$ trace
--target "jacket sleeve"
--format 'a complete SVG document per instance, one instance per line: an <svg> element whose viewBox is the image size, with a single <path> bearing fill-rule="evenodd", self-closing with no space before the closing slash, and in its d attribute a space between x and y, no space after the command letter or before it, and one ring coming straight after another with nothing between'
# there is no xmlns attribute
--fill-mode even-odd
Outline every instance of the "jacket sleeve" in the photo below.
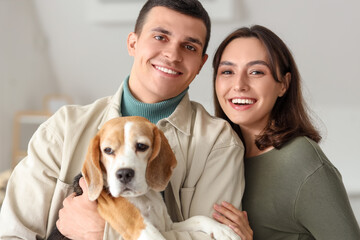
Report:
<svg viewBox="0 0 360 240"><path fill-rule="evenodd" d="M49 128L45 128L46 124L42 124L30 141L28 148L28 156L19 163L14 170L8 182L6 195L1 209L0 218L0 239L42 239L46 237L47 232L51 231L50 226L52 227L57 218L58 208L62 206L62 201L70 191L70 186L67 184L58 180L58 174L60 166L61 152L61 147L62 143L58 135Z"/></svg>
<svg viewBox="0 0 360 240"><path fill-rule="evenodd" d="M342 182L340 174L335 167L324 164L306 180L301 189L298 196L295 209L295 218L317 239L325 239L332 240L345 238L351 240L360 239L360 230L350 205L345 188Z"/></svg>

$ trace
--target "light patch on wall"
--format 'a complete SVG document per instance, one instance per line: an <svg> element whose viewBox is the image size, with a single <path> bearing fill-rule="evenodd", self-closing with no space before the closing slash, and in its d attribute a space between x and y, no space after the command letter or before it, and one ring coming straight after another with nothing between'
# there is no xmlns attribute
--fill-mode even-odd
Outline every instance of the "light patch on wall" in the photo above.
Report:
<svg viewBox="0 0 360 240"><path fill-rule="evenodd" d="M90 22L99 23L112 23L135 22L139 12L144 3L145 2L142 0L89 0L85 2L87 2L87 16ZM228 21L233 19L234 13L234 0L203 0L201 2L206 10L207 10L212 20L217 21Z"/></svg>

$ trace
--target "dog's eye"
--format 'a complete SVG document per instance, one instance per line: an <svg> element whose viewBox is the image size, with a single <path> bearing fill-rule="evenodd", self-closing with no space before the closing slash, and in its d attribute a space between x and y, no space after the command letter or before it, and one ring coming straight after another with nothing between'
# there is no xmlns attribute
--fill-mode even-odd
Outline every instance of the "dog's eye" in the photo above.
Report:
<svg viewBox="0 0 360 240"><path fill-rule="evenodd" d="M108 147L104 149L104 152L109 155L113 154L114 153L113 149L112 149L109 147Z"/></svg>
<svg viewBox="0 0 360 240"><path fill-rule="evenodd" d="M145 144L139 143L137 143L136 146L136 151L144 152L145 151L149 148L149 146Z"/></svg>

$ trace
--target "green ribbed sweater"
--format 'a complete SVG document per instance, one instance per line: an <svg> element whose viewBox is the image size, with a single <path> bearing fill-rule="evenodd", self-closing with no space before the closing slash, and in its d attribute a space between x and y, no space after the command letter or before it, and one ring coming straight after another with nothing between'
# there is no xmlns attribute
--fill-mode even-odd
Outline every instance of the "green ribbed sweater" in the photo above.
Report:
<svg viewBox="0 0 360 240"><path fill-rule="evenodd" d="M121 101L121 112L122 116L141 116L147 118L151 122L155 124L161 119L165 118L171 115L184 96L187 92L189 88L185 90L177 96L173 98L161 102L150 104L141 102L134 97L131 93L128 86L129 77L124 80L122 100Z"/></svg>

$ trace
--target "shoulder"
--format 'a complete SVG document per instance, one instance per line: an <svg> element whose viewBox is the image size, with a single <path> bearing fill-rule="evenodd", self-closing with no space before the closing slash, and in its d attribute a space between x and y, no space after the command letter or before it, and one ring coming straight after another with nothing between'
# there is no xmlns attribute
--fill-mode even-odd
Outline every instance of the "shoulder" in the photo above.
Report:
<svg viewBox="0 0 360 240"><path fill-rule="evenodd" d="M40 126L38 132L45 136L50 135L56 136L60 139L64 139L67 134L72 134L79 133L83 130L88 128L97 129L98 125L102 119L109 103L111 97L106 97L97 100L91 104L85 105L67 105L62 107L57 111L45 122Z"/></svg>
<svg viewBox="0 0 360 240"><path fill-rule="evenodd" d="M319 145L319 144L312 140L306 137L302 136L303 137L298 137L290 141L281 148L282 151L286 152L291 153L292 157L294 158L298 157L303 159L304 160L312 161L318 163L316 164L320 164L329 163L329 161Z"/></svg>
<svg viewBox="0 0 360 240"><path fill-rule="evenodd" d="M54 115L54 118L61 119L68 121L71 121L73 124L77 122L83 122L85 118L86 119L93 120L92 117L100 114L101 117L101 113L105 112L107 110L108 106L111 102L112 97L105 97L97 100L90 104L86 105L68 105L64 106L57 111Z"/></svg>
<svg viewBox="0 0 360 240"><path fill-rule="evenodd" d="M286 156L287 161L285 161L285 165L291 166L298 171L302 172L306 175L311 175L319 169L323 167L331 168L335 168L322 150L318 143L306 137L298 137L285 144L279 151L282 152L282 156Z"/></svg>
<svg viewBox="0 0 360 240"><path fill-rule="evenodd" d="M54 118L57 118L70 121L82 121L92 116L92 115L96 115L106 110L107 106L110 102L111 101L111 97L106 97L99 99L90 104L86 105L68 105L64 106L57 111L54 115Z"/></svg>

